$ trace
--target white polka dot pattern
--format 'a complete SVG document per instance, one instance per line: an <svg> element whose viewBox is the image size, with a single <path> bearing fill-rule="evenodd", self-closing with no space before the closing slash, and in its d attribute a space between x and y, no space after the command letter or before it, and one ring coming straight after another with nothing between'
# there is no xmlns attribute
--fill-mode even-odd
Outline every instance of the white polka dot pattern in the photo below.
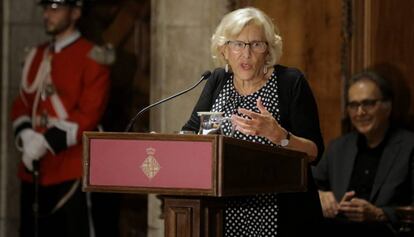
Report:
<svg viewBox="0 0 414 237"><path fill-rule="evenodd" d="M276 194L261 194L256 196L244 197L230 198L226 201L225 216L225 236L229 237L238 236L236 237L245 236L253 237L266 236L277 236L277 218L278 210ZM258 112L259 111L256 105L256 100L261 97L263 105L280 123L278 90L277 83L277 78L274 72L266 84L260 89L252 94L245 96L241 95L235 90L232 77L227 81L212 107L211 111L219 112L223 112L226 117L236 113L238 108L243 108ZM233 134L233 137L240 139L264 144L275 145L264 137L246 135L238 131ZM231 123L226 121L222 125L222 130L225 136L230 136L232 130Z"/></svg>

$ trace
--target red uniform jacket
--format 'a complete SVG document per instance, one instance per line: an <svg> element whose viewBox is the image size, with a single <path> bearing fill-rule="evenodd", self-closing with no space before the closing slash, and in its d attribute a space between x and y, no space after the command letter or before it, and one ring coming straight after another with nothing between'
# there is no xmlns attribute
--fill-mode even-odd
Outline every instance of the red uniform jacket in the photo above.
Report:
<svg viewBox="0 0 414 237"><path fill-rule="evenodd" d="M42 45L33 50L27 57L22 79L22 87L20 95L14 102L12 109L12 117L15 134L18 140L21 130L30 127L39 132L43 133L49 146L50 150L40 161L40 184L49 185L80 178L82 174L82 132L96 129L106 105L109 88L109 70L107 66L99 63L90 56L92 50L96 49L92 44L78 34L66 41L64 46L55 52L49 49L49 44ZM35 81L39 78L38 71L48 71L40 69L45 57L50 57L50 73L43 75L45 83L34 91L29 88L35 85ZM31 181L32 176L21 163L19 170L19 176L22 180ZM38 96L35 95L38 90L40 91Z"/></svg>

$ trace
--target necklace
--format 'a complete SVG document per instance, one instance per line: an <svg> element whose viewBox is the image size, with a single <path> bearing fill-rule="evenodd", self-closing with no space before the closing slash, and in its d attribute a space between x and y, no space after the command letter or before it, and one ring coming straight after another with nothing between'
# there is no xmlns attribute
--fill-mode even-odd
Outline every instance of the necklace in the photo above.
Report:
<svg viewBox="0 0 414 237"><path fill-rule="evenodd" d="M268 79L267 74L264 74L258 81L250 83L246 83L245 81L236 79L236 77L234 77L234 79L233 83L236 90L239 94L244 96L252 94L257 91L261 88L267 83Z"/></svg>

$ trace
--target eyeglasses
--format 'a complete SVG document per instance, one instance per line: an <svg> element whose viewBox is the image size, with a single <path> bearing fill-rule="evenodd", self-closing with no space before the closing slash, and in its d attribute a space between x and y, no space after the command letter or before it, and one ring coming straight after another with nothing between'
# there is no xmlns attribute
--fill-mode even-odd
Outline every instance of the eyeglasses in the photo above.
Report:
<svg viewBox="0 0 414 237"><path fill-rule="evenodd" d="M358 111L358 109L361 105L361 109L365 111L369 111L373 109L376 105L377 103L382 101L382 99L365 99L367 100L357 101L352 101L347 103L347 107L349 111L354 112Z"/></svg>
<svg viewBox="0 0 414 237"><path fill-rule="evenodd" d="M237 53L241 52L248 44L251 50L256 53L263 53L267 50L268 44L267 42L261 41L253 41L248 43L241 41L227 41L226 43L230 48L233 52Z"/></svg>

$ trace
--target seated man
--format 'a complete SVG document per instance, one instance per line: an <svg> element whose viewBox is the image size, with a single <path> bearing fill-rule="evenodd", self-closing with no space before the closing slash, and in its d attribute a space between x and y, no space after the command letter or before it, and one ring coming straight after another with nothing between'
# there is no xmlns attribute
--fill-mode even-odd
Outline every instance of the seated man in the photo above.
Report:
<svg viewBox="0 0 414 237"><path fill-rule="evenodd" d="M397 217L395 213L395 207L413 204L414 198L414 133L405 130L392 123L390 117L392 109L392 91L388 83L377 74L373 72L366 71L356 75L351 79L347 92L347 110L351 121L356 131L342 136L335 140L330 144L320 162L313 170L313 174L318 186L323 212L327 222L326 229L334 231L329 236L345 236L351 234L361 235L367 233L371 236L394 236L398 233L395 228L397 223Z"/></svg>

